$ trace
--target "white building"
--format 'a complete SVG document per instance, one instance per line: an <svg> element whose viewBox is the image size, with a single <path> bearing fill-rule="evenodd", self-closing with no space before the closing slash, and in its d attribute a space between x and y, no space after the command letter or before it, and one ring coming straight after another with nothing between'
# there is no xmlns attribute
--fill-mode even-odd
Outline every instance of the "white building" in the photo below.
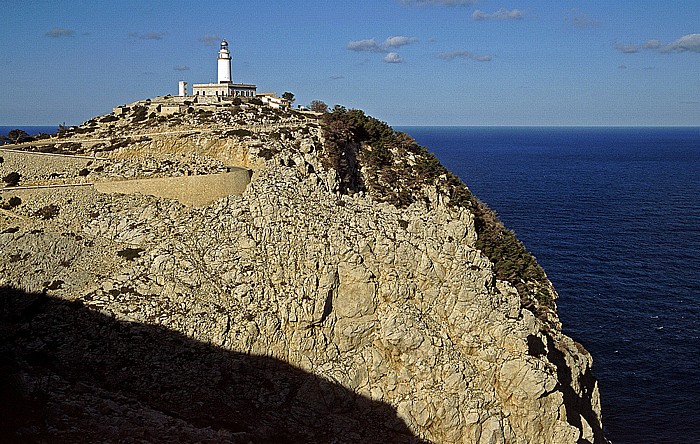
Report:
<svg viewBox="0 0 700 444"><path fill-rule="evenodd" d="M262 93L257 95L258 99L259 97L263 103L273 108L278 109L289 109L291 104L288 100L281 98L277 97L277 93Z"/></svg>
<svg viewBox="0 0 700 444"><path fill-rule="evenodd" d="M198 84L193 84L193 96L234 97L255 97L257 88L255 84L232 83L231 78L231 57L227 40L222 40L218 54L218 83Z"/></svg>

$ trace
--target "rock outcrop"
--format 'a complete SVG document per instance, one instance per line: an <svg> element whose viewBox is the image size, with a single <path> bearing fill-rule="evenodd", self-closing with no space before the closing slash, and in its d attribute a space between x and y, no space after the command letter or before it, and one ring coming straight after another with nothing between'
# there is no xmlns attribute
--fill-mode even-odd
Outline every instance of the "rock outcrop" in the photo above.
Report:
<svg viewBox="0 0 700 444"><path fill-rule="evenodd" d="M122 442L167 441L218 442L370 442L561 443L604 442L597 385L591 374L592 359L588 352L561 332L553 302L547 306L518 281L501 278L480 242L478 224L484 224L483 208L457 204L438 180L421 184L399 203L382 198L380 169L359 154L348 161L347 150L379 150L360 139L334 160L329 153L334 137L315 114L275 111L251 104L212 111L209 124L195 119L201 112L129 122L125 117L104 116L84 125L100 137L111 126L120 139L134 141L109 150L82 134L46 142L71 144L78 152L105 158L106 165L83 176L94 181L144 176L148 162L202 158L200 164L248 167L254 174L243 195L230 195L203 207L188 207L175 200L137 194L106 194L89 187L2 192L0 230L1 341L2 371L7 378L2 394L18 406L5 414L6 436L54 442L109 439ZM24 185L32 185L31 172L24 172ZM50 177L36 177L36 183L50 184ZM537 285L551 288L546 278Z"/></svg>

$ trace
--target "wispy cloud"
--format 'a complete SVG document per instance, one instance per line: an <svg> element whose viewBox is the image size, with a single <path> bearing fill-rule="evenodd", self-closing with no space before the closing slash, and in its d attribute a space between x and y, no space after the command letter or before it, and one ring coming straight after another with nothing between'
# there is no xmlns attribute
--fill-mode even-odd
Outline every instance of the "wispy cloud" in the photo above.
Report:
<svg viewBox="0 0 700 444"><path fill-rule="evenodd" d="M589 28L596 27L600 25L600 21L591 18L584 12L578 10L574 8L570 10L568 14L565 18L565 22L572 26L576 28Z"/></svg>
<svg viewBox="0 0 700 444"><path fill-rule="evenodd" d="M519 9L515 9L509 10L502 8L492 13L486 13L478 9L473 12L472 17L473 20L478 21L494 20L505 21L519 20L523 19L524 15L524 11Z"/></svg>
<svg viewBox="0 0 700 444"><path fill-rule="evenodd" d="M349 50L359 52L385 52L385 49L373 39L364 39L362 40L351 41L347 43L346 48Z"/></svg>
<svg viewBox="0 0 700 444"><path fill-rule="evenodd" d="M418 39L414 37L400 36L391 36L385 40L383 46L386 48L399 48L399 47L414 43L418 41Z"/></svg>
<svg viewBox="0 0 700 444"><path fill-rule="evenodd" d="M66 37L70 37L74 36L75 32L74 30L65 28L55 27L45 33L45 36L55 38Z"/></svg>
<svg viewBox="0 0 700 444"><path fill-rule="evenodd" d="M668 44L664 44L660 40L652 39L640 44L626 44L616 43L614 46L615 49L623 53L628 54L638 53L644 50L650 50L665 54L672 53L692 52L696 53L700 53L700 34L689 34L683 36L676 40Z"/></svg>
<svg viewBox="0 0 700 444"><path fill-rule="evenodd" d="M135 32L131 32L128 34L130 38L144 40L161 40L165 37L167 33L163 32L151 32L143 33Z"/></svg>
<svg viewBox="0 0 700 444"><path fill-rule="evenodd" d="M174 70L179 71L189 71L190 69L190 67L185 65L178 65L174 67Z"/></svg>
<svg viewBox="0 0 700 444"><path fill-rule="evenodd" d="M479 0L400 0L401 4L410 6L417 5L443 5L447 6L470 5L475 3Z"/></svg>
<svg viewBox="0 0 700 444"><path fill-rule="evenodd" d="M367 39L351 41L347 43L346 48L353 51L360 52L388 52L392 49L418 42L418 39L414 37L400 36L392 36L387 38L384 42L380 44L374 39Z"/></svg>
<svg viewBox="0 0 700 444"><path fill-rule="evenodd" d="M403 59L400 57L398 53L394 52L389 52L384 58L384 62L389 63L402 63Z"/></svg>
<svg viewBox="0 0 700 444"><path fill-rule="evenodd" d="M614 48L618 51L627 54L638 53L641 49L640 45L615 43Z"/></svg>
<svg viewBox="0 0 700 444"><path fill-rule="evenodd" d="M198 41L202 43L207 46L213 46L218 44L222 39L219 35L213 34L207 34L203 36L198 38Z"/></svg>
<svg viewBox="0 0 700 444"><path fill-rule="evenodd" d="M385 53L383 61L387 63L401 63L404 61L397 52L391 51L403 46L418 42L418 39L414 37L402 36L390 36L384 42L379 43L374 39L367 39L351 41L347 43L346 48L351 51L360 52Z"/></svg>
<svg viewBox="0 0 700 444"><path fill-rule="evenodd" d="M457 59L465 59L477 61L481 62L485 62L492 61L492 56L488 55L478 55L468 51L464 51L460 50L461 51L440 52L435 54L436 58L448 61L451 61Z"/></svg>

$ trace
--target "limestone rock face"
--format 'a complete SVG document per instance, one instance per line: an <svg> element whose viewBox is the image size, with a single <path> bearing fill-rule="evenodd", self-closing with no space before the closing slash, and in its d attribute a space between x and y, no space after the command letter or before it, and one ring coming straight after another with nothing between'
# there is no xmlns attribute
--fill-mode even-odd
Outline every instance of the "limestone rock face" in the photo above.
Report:
<svg viewBox="0 0 700 444"><path fill-rule="evenodd" d="M202 208L189 208L171 200L139 195L102 194L92 190L66 190L26 196L21 205L3 213L0 238L0 284L4 291L2 351L16 357L18 365L10 372L25 382L24 393L46 396L47 425L18 423L19 437L47 436L56 442L73 440L76 428L85 434L111 434L130 442L174 440L223 442L278 441L334 442L555 443L603 442L597 384L590 374L592 356L559 331L544 328L542 321L520 305L519 293L510 283L496 279L490 261L478 248L473 214L467 209L418 202L404 210L362 194L338 195L333 189L333 171L325 171L314 154L321 141L299 134L269 159L256 158L254 178L242 196L229 196ZM13 309L9 288L52 301L54 313L78 306L86 335L104 336L111 353L95 352L96 366L105 365L103 376L82 379L76 351L93 343L89 338L66 340L48 337L62 331L58 319L49 323L49 309ZM111 342L116 324L125 344L138 344L135 360L153 354L168 365L138 363L121 356L120 341ZM129 367L142 376L153 370L153 393L129 377ZM49 202L60 206L58 216L47 221L32 215ZM169 331L198 345L176 346L159 336ZM157 373L192 364L196 371L172 370L172 376ZM144 353L148 342L169 343ZM239 364L245 359L267 360L254 366ZM191 351L204 344L217 352ZM41 319L54 327L38 332ZM172 146L160 141L156 154ZM187 401L176 399L184 391L193 397ZM227 154L229 164L239 154Z"/></svg>

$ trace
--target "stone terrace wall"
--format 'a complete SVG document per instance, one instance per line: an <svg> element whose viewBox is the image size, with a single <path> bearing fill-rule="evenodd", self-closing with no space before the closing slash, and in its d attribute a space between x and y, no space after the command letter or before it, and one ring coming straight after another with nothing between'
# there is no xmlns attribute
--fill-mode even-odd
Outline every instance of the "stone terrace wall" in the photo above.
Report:
<svg viewBox="0 0 700 444"><path fill-rule="evenodd" d="M79 172L87 167L105 163L104 159L82 156L72 156L16 151L4 149L0 149L0 156L3 160L0 164L0 177L4 177L11 172L16 172L20 174L23 181L42 181L58 177L63 177L80 178Z"/></svg>

